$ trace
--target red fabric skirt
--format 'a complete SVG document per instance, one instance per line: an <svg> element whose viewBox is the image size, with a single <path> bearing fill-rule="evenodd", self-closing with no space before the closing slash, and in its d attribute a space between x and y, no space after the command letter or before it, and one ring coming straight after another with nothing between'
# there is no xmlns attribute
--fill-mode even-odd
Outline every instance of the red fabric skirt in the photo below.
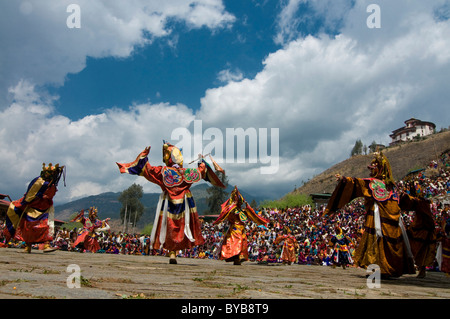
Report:
<svg viewBox="0 0 450 319"><path fill-rule="evenodd" d="M73 247L75 247L81 243L83 243L83 248L88 251L96 253L100 248L100 246L97 239L96 238L89 235L89 231L83 231L77 238L73 245Z"/></svg>
<svg viewBox="0 0 450 319"><path fill-rule="evenodd" d="M248 260L248 245L246 232L244 224L233 224L228 231L225 236L221 248L220 259L225 260L229 259L238 255L240 260Z"/></svg>
<svg viewBox="0 0 450 319"><path fill-rule="evenodd" d="M20 225L16 231L15 238L24 241L28 244L40 243L44 243L53 240L48 223L48 219L44 219L31 221L24 218L20 221Z"/></svg>
<svg viewBox="0 0 450 319"><path fill-rule="evenodd" d="M153 249L158 249L163 248L172 251L187 249L193 248L195 246L204 244L204 239L201 233L201 224L198 217L196 213L190 212L190 229L195 242L191 242L186 236L185 233L185 216L178 219L167 217L167 227L165 241L162 246L159 238L161 231L162 220L163 216L161 214L159 218L155 237L155 241L153 244Z"/></svg>

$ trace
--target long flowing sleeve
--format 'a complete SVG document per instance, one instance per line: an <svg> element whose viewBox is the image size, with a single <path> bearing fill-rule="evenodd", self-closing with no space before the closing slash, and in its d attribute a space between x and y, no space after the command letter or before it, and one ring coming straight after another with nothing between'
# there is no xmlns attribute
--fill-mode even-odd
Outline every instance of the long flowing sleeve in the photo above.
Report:
<svg viewBox="0 0 450 319"><path fill-rule="evenodd" d="M139 154L134 161L127 163L116 163L118 166L121 174L127 173L131 175L135 175L142 176L151 182L157 184L161 186L163 184L161 176L162 166L152 166L148 161L148 155L151 147L148 147Z"/></svg>
<svg viewBox="0 0 450 319"><path fill-rule="evenodd" d="M224 221L229 219L228 218L229 214L236 208L236 204L234 203L230 204L230 199L229 199L221 205L221 213L219 216L213 223L215 225L219 224Z"/></svg>
<svg viewBox="0 0 450 319"><path fill-rule="evenodd" d="M44 195L47 191L49 187L49 182L46 181L41 178L37 177L39 178L36 178L30 183L26 193L22 201L22 205L26 206L25 205L30 203L39 198L40 199L44 198Z"/></svg>
<svg viewBox="0 0 450 319"><path fill-rule="evenodd" d="M368 181L364 179L347 177L342 177L329 200L325 213L326 214L334 213L339 209L343 207L354 199L360 197L366 197L370 196L369 189L367 186Z"/></svg>
<svg viewBox="0 0 450 319"><path fill-rule="evenodd" d="M127 173L133 175L142 175L146 164L148 161L148 156L150 149L150 147L148 147L138 155L136 159L132 162L128 163L115 163L119 166L120 173Z"/></svg>
<svg viewBox="0 0 450 319"><path fill-rule="evenodd" d="M415 213L414 218L408 227L407 232L415 262L419 266L428 266L432 264L436 255L437 243L437 237L434 219L431 210L429 201L421 198L413 197L407 194L401 194L399 206L404 211L414 211Z"/></svg>
<svg viewBox="0 0 450 319"><path fill-rule="evenodd" d="M255 223L259 225L267 225L268 221L257 214L255 212L251 206L247 203L246 202L246 206L245 211L248 218Z"/></svg>
<svg viewBox="0 0 450 319"><path fill-rule="evenodd" d="M202 173L202 177L205 181L209 182L214 186L222 188L226 188L226 187L218 177L215 173L214 171L208 163L204 160L201 161L203 162L199 164L199 169L201 165L202 166L203 166L204 173ZM223 173L225 172L222 170L218 170Z"/></svg>

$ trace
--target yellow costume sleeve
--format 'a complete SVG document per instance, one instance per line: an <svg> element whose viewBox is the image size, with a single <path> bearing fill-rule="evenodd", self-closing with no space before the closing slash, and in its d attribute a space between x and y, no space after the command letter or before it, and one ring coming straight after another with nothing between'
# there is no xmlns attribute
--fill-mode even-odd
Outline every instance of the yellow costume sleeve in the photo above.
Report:
<svg viewBox="0 0 450 319"><path fill-rule="evenodd" d="M343 177L339 182L332 195L328 203L325 213L326 214L334 213L339 209L343 207L354 199L360 197L371 197L368 185L368 181L364 179L347 177Z"/></svg>

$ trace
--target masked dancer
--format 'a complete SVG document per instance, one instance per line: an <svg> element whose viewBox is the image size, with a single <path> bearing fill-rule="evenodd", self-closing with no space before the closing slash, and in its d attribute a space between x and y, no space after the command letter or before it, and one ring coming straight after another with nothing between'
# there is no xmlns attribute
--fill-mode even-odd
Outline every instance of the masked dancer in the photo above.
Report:
<svg viewBox="0 0 450 319"><path fill-rule="evenodd" d="M228 221L229 225L229 228L225 235L219 252L220 254L220 259L229 262L233 261L234 265L239 265L244 261L248 260L248 247L247 236L245 227L245 223L249 220L259 225L266 225L268 221L256 214L252 207L248 204L235 186L228 200L222 204L221 213L218 218L214 223L216 225L223 222ZM244 209L241 205L245 205Z"/></svg>
<svg viewBox="0 0 450 319"><path fill-rule="evenodd" d="M82 249L81 251L87 251L95 253L100 249L100 246L97 239L101 231L102 232L109 231L110 227L108 223L109 218L102 220L98 219L98 210L94 207L90 207L87 219L84 215L84 210L81 211L72 221L80 222L83 226L83 229L79 233L76 240L73 245L74 248L78 247Z"/></svg>
<svg viewBox="0 0 450 319"><path fill-rule="evenodd" d="M166 166L153 166L148 162L149 147L140 153L134 162L122 164L117 163L121 173L125 173L142 176L149 181L158 185L162 191L158 204L150 240L151 249L158 249L163 248L169 251L170 258L169 263L176 264L176 251L191 248L204 243L204 239L201 233L201 225L194 199L189 189L195 183L205 180L216 186L226 188L206 161L200 156L197 168L183 168L183 158L181 150L167 142L163 143L163 161ZM224 171L213 161L215 170Z"/></svg>
<svg viewBox="0 0 450 319"><path fill-rule="evenodd" d="M7 241L14 239L20 240L25 242L25 252L30 253L33 244L44 244L44 252L50 252L56 250L49 245L53 239L54 231L54 215L53 198L57 191L58 182L65 171L64 166L54 165L51 163L46 167L44 162L40 176L33 179L29 184L25 194L21 199L11 202L7 212L6 221L6 226L4 233Z"/></svg>
<svg viewBox="0 0 450 319"><path fill-rule="evenodd" d="M370 178L355 178L336 175L339 182L330 199L324 214L332 214L357 197L363 197L366 211L364 226L364 231L356 249L354 257L355 265L365 268L373 264L379 265L382 278L398 277L404 274L415 274L414 261L420 269L428 261L430 256L434 256L436 244L433 244L434 230L434 222L429 207L427 212L427 204L409 197L405 194L400 197L396 190L389 161L382 152L374 152L374 158L368 167L370 171ZM402 217L402 206L406 209L416 209L416 218L411 225L422 228L420 232L408 234L407 229ZM413 246L410 242L417 236ZM419 237L429 239L422 242Z"/></svg>

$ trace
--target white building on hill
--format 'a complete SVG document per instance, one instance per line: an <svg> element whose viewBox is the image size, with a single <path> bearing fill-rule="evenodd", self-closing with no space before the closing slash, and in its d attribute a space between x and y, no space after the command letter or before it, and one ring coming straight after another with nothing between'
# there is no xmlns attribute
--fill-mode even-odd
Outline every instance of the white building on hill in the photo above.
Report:
<svg viewBox="0 0 450 319"><path fill-rule="evenodd" d="M414 118L405 121L405 126L398 129L394 130L390 136L391 138L391 146L401 142L404 142L409 140L413 140L414 137L421 137L433 134L436 127L435 123L422 121Z"/></svg>

